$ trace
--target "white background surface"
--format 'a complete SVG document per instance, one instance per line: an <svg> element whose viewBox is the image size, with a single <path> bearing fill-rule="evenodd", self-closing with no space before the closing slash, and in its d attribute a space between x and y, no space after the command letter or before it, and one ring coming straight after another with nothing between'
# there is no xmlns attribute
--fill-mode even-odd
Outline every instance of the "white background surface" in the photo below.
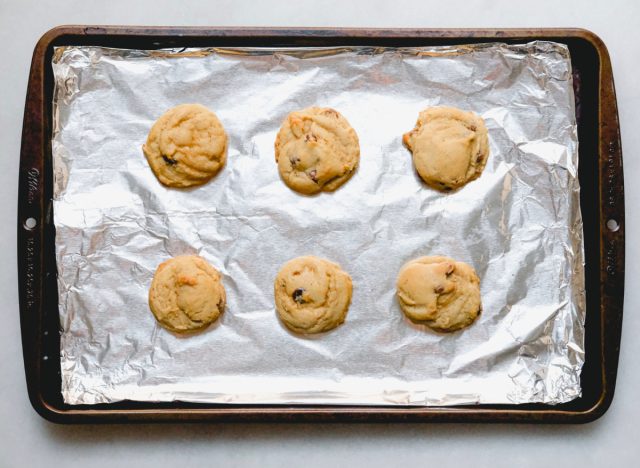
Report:
<svg viewBox="0 0 640 468"><path fill-rule="evenodd" d="M633 358L640 354L640 316L637 312L640 300L638 257L640 252L634 241L640 230L640 221L635 212L640 198L640 185L632 181L640 169L640 88L638 84L640 49L640 2L607 0L591 2L548 0L522 2L489 0L479 1L310 1L300 0L253 2L239 0L184 2L178 0L40 1L0 1L0 42L3 46L3 59L0 69L0 195L0 239L3 245L0 266L0 292L2 300L0 335L0 467L117 466L155 467L170 466L333 466L468 466L478 467L549 466L570 467L637 466L640 450L637 440L640 376ZM22 116L32 50L39 37L48 29L59 24L102 24L248 26L468 27L584 27L597 33L609 48L615 76L625 162L627 222L625 314L616 395L608 413L598 421L582 426L386 424L372 425L293 425L281 424L56 426L41 419L29 405L23 371L18 313L16 235L17 189Z"/></svg>

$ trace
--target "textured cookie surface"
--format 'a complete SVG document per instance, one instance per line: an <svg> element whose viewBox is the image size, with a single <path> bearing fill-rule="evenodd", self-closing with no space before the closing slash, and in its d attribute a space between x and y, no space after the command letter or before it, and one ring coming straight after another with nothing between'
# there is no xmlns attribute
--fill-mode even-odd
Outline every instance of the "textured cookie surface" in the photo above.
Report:
<svg viewBox="0 0 640 468"><path fill-rule="evenodd" d="M335 263L313 256L302 256L289 261L281 269L277 275L274 286L275 303L278 315L284 324L293 331L306 334L318 333L330 330L344 322L350 304L352 292L352 282L350 276Z"/></svg>
<svg viewBox="0 0 640 468"><path fill-rule="evenodd" d="M416 322L420 322L439 332L449 332L461 329L473 323L481 311L480 281L474 269L466 263L456 261L448 257L435 256L431 257L421 257L405 264L400 271L397 280L397 296L401 307L406 316Z"/></svg>
<svg viewBox="0 0 640 468"><path fill-rule="evenodd" d="M199 256L178 256L162 263L158 267L154 276L149 293L149 303L151 310L159 323L166 328L177 333L186 333L196 331L204 328L216 320L224 310L226 297L219 272Z"/></svg>
<svg viewBox="0 0 640 468"><path fill-rule="evenodd" d="M219 172L226 162L227 137L222 125L215 114L202 105L196 104L183 104L168 110L154 124L143 147L143 151L150 166L160 182L170 187L188 187L204 184Z"/></svg>
<svg viewBox="0 0 640 468"><path fill-rule="evenodd" d="M304 194L313 194L318 192L335 190L349 179L358 166L360 152L358 137L346 119L338 112L329 108L313 107L290 113L282 125L275 142L275 157L281 178L290 188Z"/></svg>
<svg viewBox="0 0 640 468"><path fill-rule="evenodd" d="M431 187L445 191L456 189L479 177L485 167L489 153L488 134L483 119L473 113L449 107L432 107L422 111L414 128L403 136L404 143L411 150L415 167L421 178Z"/></svg>

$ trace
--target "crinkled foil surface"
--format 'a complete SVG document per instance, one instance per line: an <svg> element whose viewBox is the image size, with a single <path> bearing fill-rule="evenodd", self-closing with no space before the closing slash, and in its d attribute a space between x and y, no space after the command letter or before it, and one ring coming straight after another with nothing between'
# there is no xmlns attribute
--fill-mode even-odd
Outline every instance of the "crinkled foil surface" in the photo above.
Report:
<svg viewBox="0 0 640 468"><path fill-rule="evenodd" d="M577 134L569 53L566 46L545 41L519 45L493 44L402 49L361 47L298 49L190 49L151 51L80 47L57 48L53 61L55 80L53 152L54 200L61 336L62 395L68 404L90 404L122 400L305 404L444 405L491 403L567 402L581 395L579 374L583 363L584 298L582 226L579 205ZM334 107L348 119L360 138L361 165L351 180L334 193L308 197L293 192L280 180L274 158L274 139L283 120L290 111L314 105ZM488 126L491 153L483 176L455 193L443 194L426 187L414 172L410 154L401 141L402 134L413 128L420 109L443 104L476 111ZM166 109L182 103L200 103L215 111L229 134L228 164L209 184L189 190L166 189L156 180L140 150L152 125ZM421 255L447 255L474 266L481 280L483 313L475 324L460 333L437 334L404 318L395 299L395 278L402 264ZM303 338L288 332L275 316L272 282L281 265L293 257L310 254L336 261L354 278L353 300L345 324L328 333ZM219 322L195 337L179 337L158 326L147 305L148 290L157 264L179 254L199 254L221 271L229 305Z"/></svg>

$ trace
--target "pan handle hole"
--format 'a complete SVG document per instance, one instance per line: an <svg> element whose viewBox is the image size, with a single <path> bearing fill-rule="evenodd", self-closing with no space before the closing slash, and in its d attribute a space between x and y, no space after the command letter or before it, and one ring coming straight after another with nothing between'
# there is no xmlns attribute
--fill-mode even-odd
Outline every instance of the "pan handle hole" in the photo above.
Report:
<svg viewBox="0 0 640 468"><path fill-rule="evenodd" d="M610 231L615 232L619 230L620 226L618 222L614 219L609 219L606 224L607 227Z"/></svg>
<svg viewBox="0 0 640 468"><path fill-rule="evenodd" d="M33 229L37 226L37 222L35 218L31 217L30 217L26 219L24 223L24 228L28 230L32 230Z"/></svg>
<svg viewBox="0 0 640 468"><path fill-rule="evenodd" d="M48 360L48 356L46 355L44 355L43 358L44 361L47 361Z"/></svg>

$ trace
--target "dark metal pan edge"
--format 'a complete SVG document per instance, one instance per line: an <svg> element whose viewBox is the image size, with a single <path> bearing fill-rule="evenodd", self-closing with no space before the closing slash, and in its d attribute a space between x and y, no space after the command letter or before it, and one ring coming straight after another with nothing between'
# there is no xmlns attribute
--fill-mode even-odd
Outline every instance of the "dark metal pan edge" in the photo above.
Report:
<svg viewBox="0 0 640 468"><path fill-rule="evenodd" d="M581 423L593 421L605 413L613 400L619 353L624 291L624 198L621 149L617 108L610 60L604 42L592 32L581 29L430 29L218 28L99 26L59 26L45 33L35 46L29 79L24 115L20 169L18 218L18 263L21 327L24 363L30 401L36 411L50 421L62 423L97 422L209 421L285 421L388 422L392 421L469 422L520 422ZM43 283L56 280L46 255L49 208L47 201L47 156L50 152L50 117L46 76L53 46L75 41L79 43L98 43L115 36L129 40L133 38L159 39L166 41L190 41L196 38L208 41L224 38L239 39L268 39L274 43L296 40L321 42L326 39L377 42L417 39L450 41L564 39L582 41L593 49L598 58L598 167L599 284L599 353L600 390L574 408L564 409L547 405L451 407L443 408L298 406L294 407L185 405L176 408L150 404L145 407L123 404L96 409L65 406L47 398L43 391L44 386L58 384L43 374L43 308L45 301ZM36 227L29 229L24 227L28 217L36 220ZM608 220L616 220L616 230L607 226Z"/></svg>

